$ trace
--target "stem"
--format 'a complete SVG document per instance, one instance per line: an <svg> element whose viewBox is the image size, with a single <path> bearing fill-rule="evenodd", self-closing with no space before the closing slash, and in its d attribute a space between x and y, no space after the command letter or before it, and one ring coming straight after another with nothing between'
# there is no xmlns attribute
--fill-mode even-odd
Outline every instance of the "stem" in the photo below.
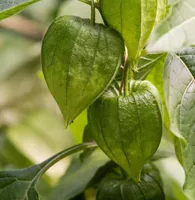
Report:
<svg viewBox="0 0 195 200"><path fill-rule="evenodd" d="M127 77L129 73L128 70L128 55L126 47L125 49L124 58L124 62L123 67L124 65L123 71L121 83L119 91L119 94L122 95L122 91L124 88L124 94L126 94L125 90L126 86L125 87L126 83L126 78L128 81L128 77ZM127 87L128 89L128 86Z"/></svg>
<svg viewBox="0 0 195 200"><path fill-rule="evenodd" d="M35 185L41 176L51 167L59 161L68 156L72 154L80 151L83 150L90 148L98 147L96 146L98 145L94 142L87 142L85 143L84 143L77 145L74 146L64 150L58 153L45 161L39 165L41 169L33 181L33 184L31 185Z"/></svg>
<svg viewBox="0 0 195 200"><path fill-rule="evenodd" d="M124 86L124 96L128 96L129 94L129 64L128 55L128 51L126 47L125 50L125 55L124 64L123 79L121 82Z"/></svg>
<svg viewBox="0 0 195 200"><path fill-rule="evenodd" d="M93 25L94 27L95 23L95 5L94 0L91 0L91 25Z"/></svg>
<svg viewBox="0 0 195 200"><path fill-rule="evenodd" d="M125 70L125 66L122 71L122 78L119 90L119 94L122 95L122 92L124 84Z"/></svg>
<svg viewBox="0 0 195 200"><path fill-rule="evenodd" d="M127 96L129 95L129 73L130 69L129 62L128 61L124 70L126 70L124 72L125 74L124 81L125 79L124 84L124 95Z"/></svg>
<svg viewBox="0 0 195 200"><path fill-rule="evenodd" d="M78 0L81 2L86 4L91 5L91 1L89 0ZM97 2L94 3L96 9L100 10L99 3Z"/></svg>

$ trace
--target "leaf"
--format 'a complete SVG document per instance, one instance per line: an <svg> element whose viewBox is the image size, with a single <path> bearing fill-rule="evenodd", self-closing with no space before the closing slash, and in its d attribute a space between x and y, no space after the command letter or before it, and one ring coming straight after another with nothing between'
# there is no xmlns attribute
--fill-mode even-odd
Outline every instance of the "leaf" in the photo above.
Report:
<svg viewBox="0 0 195 200"><path fill-rule="evenodd" d="M112 87L106 91L104 95L89 107L89 116L88 120L91 125L91 130L95 140L99 146L110 158L124 169L130 177L137 181L139 181L140 172L144 165L154 154L159 146L162 134L162 121L159 97L156 89L149 81L130 81L129 84L129 96L119 96L115 87Z"/></svg>
<svg viewBox="0 0 195 200"><path fill-rule="evenodd" d="M22 10L26 7L30 5L39 1L40 0L14 0L10 1L4 0L0 0L0 20L1 20L10 16Z"/></svg>
<svg viewBox="0 0 195 200"><path fill-rule="evenodd" d="M160 22L165 19L167 16L169 12L168 0L158 0L157 2L158 4L157 9L158 7L157 11L156 24L162 23Z"/></svg>
<svg viewBox="0 0 195 200"><path fill-rule="evenodd" d="M156 60L150 72L146 77L146 80L150 81L153 85L157 88L161 98L163 106L163 116L164 128L164 132L166 135L169 134L170 138L173 138L173 134L171 132L169 126L170 128L170 121L168 113L166 106L164 94L164 78L163 78L165 62L167 55L168 54L159 54L161 55L158 60Z"/></svg>
<svg viewBox="0 0 195 200"><path fill-rule="evenodd" d="M170 13L168 17L162 24L158 26L152 35L148 45L147 50L150 52L160 52L158 51L170 52L177 51L181 49L195 44L195 31L193 27L195 26L195 1L193 0L180 0L175 4L174 4Z"/></svg>
<svg viewBox="0 0 195 200"><path fill-rule="evenodd" d="M101 150L97 150L94 152L88 157L82 161L80 160L79 156L74 160L67 171L65 175L57 185L52 191L51 195L48 200L68 200L74 197L83 192L86 188L88 184L92 179L99 168L104 165L109 161L109 159Z"/></svg>
<svg viewBox="0 0 195 200"><path fill-rule="evenodd" d="M138 80L140 79L144 79L149 81L157 88L159 93L161 97L163 108L163 115L164 127L165 127L164 131L167 136L168 133L170 137L173 138L173 134L171 132L169 128L170 126L170 122L168 112L166 106L164 94L164 81L163 77L164 69L165 62L167 55L166 53L162 54L146 54L146 55L141 57L138 64L138 68L137 72L134 73L134 78Z"/></svg>
<svg viewBox="0 0 195 200"><path fill-rule="evenodd" d="M156 56L158 55L160 56L156 59L158 60L154 60L153 67L151 69L150 73L147 74L146 79L147 80L154 84L157 88L160 94L161 98L164 104L164 92L163 87L164 83L163 76L165 61L167 56L167 54L156 54ZM154 57L155 55L154 53L154 55L152 54Z"/></svg>
<svg viewBox="0 0 195 200"><path fill-rule="evenodd" d="M64 117L65 126L67 126L84 110L97 98L98 98L114 78L123 58L124 50L124 45L120 36L113 30L101 24L91 25L89 20L71 16L64 16L54 21L54 22L50 27L47 32L43 42L42 53L42 61L43 71L49 90L54 97Z"/></svg>
<svg viewBox="0 0 195 200"><path fill-rule="evenodd" d="M24 200L38 200L39 198L34 185L33 184L34 179L39 173L41 169L39 165L38 165L26 169L13 171L1 172L0 173L0 199L7 200L17 200L15 199Z"/></svg>
<svg viewBox="0 0 195 200"><path fill-rule="evenodd" d="M157 69L158 71L158 67L159 61L160 63L163 58L165 54L146 54L145 56L141 56L138 63L137 71L134 72L134 79L137 80L142 80L146 78L149 73L150 73L153 68ZM158 79L158 76L156 76L156 79Z"/></svg>
<svg viewBox="0 0 195 200"><path fill-rule="evenodd" d="M195 72L194 68L195 62L195 48L189 48L174 54L170 54L166 62L165 75L165 87L164 89L166 102L171 122L171 129L174 134L179 138L176 144L177 156L179 156L179 159L184 168L186 174L186 178L185 182L184 189L186 193L191 199L195 199L195 169L194 165L195 161L195 151L194 138L195 132L194 128L195 124Z"/></svg>
<svg viewBox="0 0 195 200"><path fill-rule="evenodd" d="M97 200L158 200L165 200L165 193L164 195L163 189L161 185L161 181L158 170L156 172L156 168L152 168L151 166L147 166L143 171L141 177L141 182L139 183L135 183L132 179L128 179L121 173L120 169L114 169L113 172L108 173L104 180L100 186L97 193Z"/></svg>
<svg viewBox="0 0 195 200"><path fill-rule="evenodd" d="M73 153L77 152L86 148L88 148L96 146L96 144L92 143L83 143L83 144L75 146L60 152L56 154L40 164L24 169L12 171L8 171L0 172L0 199L7 200L39 200L39 196L37 192L35 187L37 182L42 175L52 166L60 160L67 156L71 155Z"/></svg>
<svg viewBox="0 0 195 200"><path fill-rule="evenodd" d="M132 59L136 59L140 57L141 52L145 46L148 39L153 28L155 24L157 13L157 0L138 0L134 1L124 0L118 1L120 0L100 0L100 10L104 19L108 25L119 32L123 37L126 43L128 51L128 56Z"/></svg>

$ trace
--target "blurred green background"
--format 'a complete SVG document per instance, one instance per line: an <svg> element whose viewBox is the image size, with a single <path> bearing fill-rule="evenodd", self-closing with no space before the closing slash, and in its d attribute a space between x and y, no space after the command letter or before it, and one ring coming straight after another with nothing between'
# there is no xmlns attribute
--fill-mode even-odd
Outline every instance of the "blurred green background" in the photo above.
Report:
<svg viewBox="0 0 195 200"><path fill-rule="evenodd" d="M90 14L90 7L76 0L44 0L31 6L20 13L0 22L0 166L1 170L22 168L39 163L54 154L75 144L81 143L84 128L87 123L86 110L74 121L69 130L64 128L62 117L54 100L47 88L41 70L40 51L41 53L41 41L48 27L57 16L65 15L74 15L89 18ZM83 195L88 199L94 200L95 191L91 189L86 190L88 184L96 173L98 168L104 165L108 160L102 152L96 151L86 162L80 163L77 155L73 158L69 157L60 162L47 172L40 182L38 189L43 200L54 199L55 193L60 192L69 193L65 199L83 199ZM154 158L156 166L160 169L167 198L167 200L185 200L181 187L184 181L184 173L182 168L175 157L173 146L169 137L165 134L160 147ZM97 10L96 22L103 22ZM84 190L86 194L81 194Z"/></svg>

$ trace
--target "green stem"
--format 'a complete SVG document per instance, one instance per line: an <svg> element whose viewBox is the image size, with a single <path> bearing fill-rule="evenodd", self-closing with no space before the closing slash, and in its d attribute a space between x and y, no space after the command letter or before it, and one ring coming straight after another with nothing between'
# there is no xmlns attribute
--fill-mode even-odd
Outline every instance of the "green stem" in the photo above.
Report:
<svg viewBox="0 0 195 200"><path fill-rule="evenodd" d="M129 70L130 70L129 66L129 62L127 62L127 63L124 70L125 70L124 73L125 74L124 81L124 95L127 96L129 95Z"/></svg>
<svg viewBox="0 0 195 200"><path fill-rule="evenodd" d="M94 27L95 23L95 5L94 0L91 0L91 25L93 25Z"/></svg>
<svg viewBox="0 0 195 200"><path fill-rule="evenodd" d="M60 152L48 159L39 165L41 169L34 180L33 179L33 184L31 185L35 185L41 176L51 167L59 161L68 156L79 151L84 150L90 148L98 147L96 146L98 145L94 142L88 142L84 143L77 145L74 146Z"/></svg>
<svg viewBox="0 0 195 200"><path fill-rule="evenodd" d="M135 60L128 60L126 64L126 68L124 74L125 72L125 79L124 77L125 82L124 87L124 92L125 96L128 96L129 94L129 79L133 80L134 78L134 72L137 71L137 61Z"/></svg>
<svg viewBox="0 0 195 200"><path fill-rule="evenodd" d="M123 89L124 96L128 96L129 94L129 82L128 84L129 80L129 66L128 57L127 48L125 48L124 56L124 60L123 67L124 65L123 71L121 83L119 91L119 94L122 95L122 91Z"/></svg>
<svg viewBox="0 0 195 200"><path fill-rule="evenodd" d="M79 1L89 5L91 5L91 1L89 0L79 0ZM95 2L94 4L96 9L100 10L99 3Z"/></svg>

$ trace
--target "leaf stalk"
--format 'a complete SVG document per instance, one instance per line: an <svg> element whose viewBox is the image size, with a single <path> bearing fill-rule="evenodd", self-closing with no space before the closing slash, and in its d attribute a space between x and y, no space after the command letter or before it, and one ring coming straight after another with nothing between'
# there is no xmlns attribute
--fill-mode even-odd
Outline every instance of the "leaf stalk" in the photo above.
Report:
<svg viewBox="0 0 195 200"><path fill-rule="evenodd" d="M79 1L88 5L91 5L91 0L79 0ZM94 2L95 8L99 10L100 10L99 3L98 2Z"/></svg>
<svg viewBox="0 0 195 200"><path fill-rule="evenodd" d="M94 0L91 0L91 25L93 25L94 27L95 23L95 5Z"/></svg>
<svg viewBox="0 0 195 200"><path fill-rule="evenodd" d="M42 168L36 177L33 181L32 185L36 185L36 184L41 176L51 167L59 161L68 156L72 154L80 151L85 149L97 147L97 144L94 142L87 142L85 143L79 144L64 150L56 154L50 158L40 164L40 168Z"/></svg>

